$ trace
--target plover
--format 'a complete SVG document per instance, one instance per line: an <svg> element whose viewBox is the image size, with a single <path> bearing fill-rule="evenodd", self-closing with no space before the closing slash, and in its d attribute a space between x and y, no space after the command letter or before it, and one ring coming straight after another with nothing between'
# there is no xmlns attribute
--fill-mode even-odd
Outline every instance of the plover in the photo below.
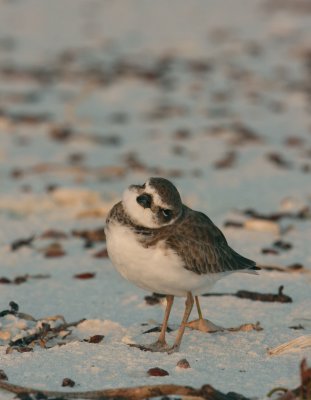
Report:
<svg viewBox="0 0 311 400"><path fill-rule="evenodd" d="M166 295L167 303L161 330L158 340L151 345L145 347L145 350L174 352L179 350L182 339L195 299L199 316L198 329L206 330L206 320L203 320L198 295L208 292L217 280L233 272L251 272L255 273L258 268L255 262L238 254L228 244L223 234L206 215L201 212L195 211L183 204L179 192L171 182L163 178L157 177L151 177L142 185L131 185L124 191L122 200L113 206L108 215L106 222L106 237L108 254L115 267L124 278L145 290L160 293ZM173 304L174 296L186 297L185 309L183 318L172 348L167 345L165 338L169 316Z"/></svg>

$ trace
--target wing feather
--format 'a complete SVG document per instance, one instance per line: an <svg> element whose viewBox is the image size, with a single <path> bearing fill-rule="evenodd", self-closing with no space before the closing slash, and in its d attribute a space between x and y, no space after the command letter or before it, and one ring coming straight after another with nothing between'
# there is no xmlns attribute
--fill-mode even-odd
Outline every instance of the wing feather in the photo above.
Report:
<svg viewBox="0 0 311 400"><path fill-rule="evenodd" d="M184 216L181 222L172 225L159 230L153 236L148 245L152 245L152 243L162 238L167 244L171 248L180 255L184 263L184 268L198 274L230 272L241 270L253 270L258 269L255 262L242 256L233 250L228 244L224 236L217 226L204 214L184 207Z"/></svg>

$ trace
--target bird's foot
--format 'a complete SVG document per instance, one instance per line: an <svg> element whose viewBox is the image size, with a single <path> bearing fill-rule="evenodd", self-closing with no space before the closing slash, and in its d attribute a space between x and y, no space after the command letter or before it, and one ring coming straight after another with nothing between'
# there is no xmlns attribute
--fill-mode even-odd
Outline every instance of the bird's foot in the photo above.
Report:
<svg viewBox="0 0 311 400"><path fill-rule="evenodd" d="M179 351L179 347L181 346L175 344L174 345L166 350L166 351L169 355Z"/></svg>
<svg viewBox="0 0 311 400"><path fill-rule="evenodd" d="M216 332L223 331L226 330L222 327L216 325L210 321L206 319L201 318L187 323L187 327L207 333L211 333Z"/></svg>
<svg viewBox="0 0 311 400"><path fill-rule="evenodd" d="M164 341L165 342L160 341L156 341L155 343L145 345L135 344L131 344L128 346L138 348L143 351L158 352L168 352L169 348L168 344Z"/></svg>

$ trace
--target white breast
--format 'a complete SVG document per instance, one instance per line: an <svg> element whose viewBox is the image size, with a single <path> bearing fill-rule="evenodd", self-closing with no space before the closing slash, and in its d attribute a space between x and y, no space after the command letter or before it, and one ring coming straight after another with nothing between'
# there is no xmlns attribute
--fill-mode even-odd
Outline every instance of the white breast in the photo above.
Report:
<svg viewBox="0 0 311 400"><path fill-rule="evenodd" d="M163 241L159 241L156 245L145 249L138 241L135 234L131 229L116 222L110 222L106 230L107 249L110 258L115 267L123 277L141 288L149 291L178 296L185 296L189 290L194 294L201 294L207 292L217 280L223 276L223 274L209 274L199 275L185 269L181 259L174 251L166 247Z"/></svg>

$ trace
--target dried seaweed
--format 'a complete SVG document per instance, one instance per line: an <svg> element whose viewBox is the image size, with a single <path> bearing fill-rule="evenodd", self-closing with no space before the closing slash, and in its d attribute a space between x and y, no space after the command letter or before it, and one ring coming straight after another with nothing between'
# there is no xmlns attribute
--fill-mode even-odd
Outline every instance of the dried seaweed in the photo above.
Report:
<svg viewBox="0 0 311 400"><path fill-rule="evenodd" d="M284 294L283 291L284 287L285 286L281 285L278 290L278 294L263 293L253 292L245 290L238 291L235 295L240 298L244 299L248 299L257 301L270 302L275 302L288 303L292 302L292 298L289 296Z"/></svg>
<svg viewBox="0 0 311 400"><path fill-rule="evenodd" d="M243 123L240 122L238 123L233 124L232 128L235 134L235 138L232 140L232 144L240 146L241 145L251 143L261 143L263 139L262 138L262 137L251 128Z"/></svg>
<svg viewBox="0 0 311 400"><path fill-rule="evenodd" d="M275 388L270 391L267 395L267 397L271 397L275 393L279 392L283 393L278 396L277 400L310 400L311 396L311 368L307 364L306 359L302 359L300 366L300 385L296 388L291 390L286 388L280 387Z"/></svg>
<svg viewBox="0 0 311 400"><path fill-rule="evenodd" d="M157 293L152 293L152 295L145 296L144 299L148 305L155 305L160 303L162 298L166 297L165 296L165 295Z"/></svg>
<svg viewBox="0 0 311 400"><path fill-rule="evenodd" d="M215 169L225 169L233 167L235 165L237 158L237 153L234 151L228 151L224 156L224 157L214 162L214 164L213 164Z"/></svg>
<svg viewBox="0 0 311 400"><path fill-rule="evenodd" d="M37 320L30 315L24 313L20 313L19 310L19 306L16 302L12 301L10 301L9 306L11 308L7 309L6 309L0 312L0 317L3 317L10 314L10 315L14 315L20 318L28 320L36 321Z"/></svg>
<svg viewBox="0 0 311 400"><path fill-rule="evenodd" d="M10 341L7 350L7 354L14 350L18 351L23 352L23 349L32 349L36 345L38 345L45 348L48 341L57 337L60 332L68 330L68 328L76 326L86 320L82 319L77 321L69 323L64 322L64 323L54 328L49 325L51 324L46 323L42 323L42 327L37 333L31 334L20 339L14 341Z"/></svg>
<svg viewBox="0 0 311 400"><path fill-rule="evenodd" d="M14 340L10 340L7 347L6 352L10 353L15 350L19 352L32 351L35 345L46 348L46 344L53 339L63 339L71 333L70 328L78 325L86 319L82 319L78 321L67 323L63 316L59 315L46 317L41 319L37 319L28 314L20 312L18 304L13 301L9 303L10 308L0 312L0 318L5 317L8 315L14 315L16 318L32 322L36 324L36 330L33 334L33 328L31 328L32 333ZM50 321L57 321L58 319L62 322L58 325L53 327ZM9 334L7 340L11 337ZM2 326L4 330L6 329ZM26 331L27 334L28 327Z"/></svg>
<svg viewBox="0 0 311 400"><path fill-rule="evenodd" d="M12 279L5 277L0 277L0 284L12 284L19 285L26 282L30 279L45 279L50 278L50 275L48 274L41 274L31 275L25 274L27 275L17 276Z"/></svg>
<svg viewBox="0 0 311 400"><path fill-rule="evenodd" d="M22 247L27 247L31 246L33 241L35 238L35 236L34 235L27 238L18 239L12 242L11 245L11 250L14 251L15 251Z"/></svg>
<svg viewBox="0 0 311 400"><path fill-rule="evenodd" d="M56 240L67 239L68 237L68 235L64 232L60 230L50 229L43 232L40 237L42 239L52 239Z"/></svg>
<svg viewBox="0 0 311 400"><path fill-rule="evenodd" d="M74 230L71 232L74 237L78 237L84 240L84 243L85 247L89 247L91 243L91 245L95 243L101 242L105 242L106 241L106 237L104 227L101 227L96 229L90 230Z"/></svg>
<svg viewBox="0 0 311 400"><path fill-rule="evenodd" d="M268 160L269 161L275 165L281 168L288 169L292 167L292 165L289 161L284 158L284 156L279 153L275 152L270 152L272 153L268 153L266 156Z"/></svg>
<svg viewBox="0 0 311 400"><path fill-rule="evenodd" d="M127 171L126 171L125 167L118 165L94 167L89 167L82 165L71 165L56 163L50 163L42 162L29 167L19 168L13 168L11 172L11 176L16 179L20 179L29 175L35 175L48 174L59 175L63 176L65 174L71 175L75 176L79 178L89 176L95 177L99 180L112 180L116 178L119 178L125 175ZM54 189L54 184L48 185Z"/></svg>
<svg viewBox="0 0 311 400"><path fill-rule="evenodd" d="M253 209L248 209L242 210L242 212L245 216L249 216L258 219L273 221L279 221L284 218L303 220L304 219L310 219L311 217L311 212L310 207L306 206L295 212L278 212L267 214L262 213L257 211Z"/></svg>
<svg viewBox="0 0 311 400"><path fill-rule="evenodd" d="M244 224L241 222L232 220L228 220L224 222L223 226L227 228L229 227L236 228L243 228Z"/></svg>
<svg viewBox="0 0 311 400"><path fill-rule="evenodd" d="M296 325L294 325L289 327L290 329L297 330L304 330L305 329L304 326L303 326L300 324Z"/></svg>
<svg viewBox="0 0 311 400"><path fill-rule="evenodd" d="M283 272L288 273L306 273L311 272L309 269L305 268L302 264L298 263L293 263L295 264L291 264L286 267L281 266L277 265L260 265L260 268L265 270L268 271L275 271L283 273Z"/></svg>
<svg viewBox="0 0 311 400"><path fill-rule="evenodd" d="M278 240L273 243L273 246L281 250L285 250L285 251L289 250L293 248L293 245L291 243L283 241L284 240Z"/></svg>
<svg viewBox="0 0 311 400"><path fill-rule="evenodd" d="M277 294L255 292L244 290L237 291L236 293L207 293L202 295L205 296L232 296L237 297L243 299L247 299L256 301L271 302L291 303L293 299L289 296L284 294L283 291L284 287L285 286L281 285L278 290Z"/></svg>
<svg viewBox="0 0 311 400"><path fill-rule="evenodd" d="M16 112L8 112L7 114L6 112L6 117L15 124L22 124L33 125L45 123L50 121L51 119L51 115L47 113L36 113Z"/></svg>

